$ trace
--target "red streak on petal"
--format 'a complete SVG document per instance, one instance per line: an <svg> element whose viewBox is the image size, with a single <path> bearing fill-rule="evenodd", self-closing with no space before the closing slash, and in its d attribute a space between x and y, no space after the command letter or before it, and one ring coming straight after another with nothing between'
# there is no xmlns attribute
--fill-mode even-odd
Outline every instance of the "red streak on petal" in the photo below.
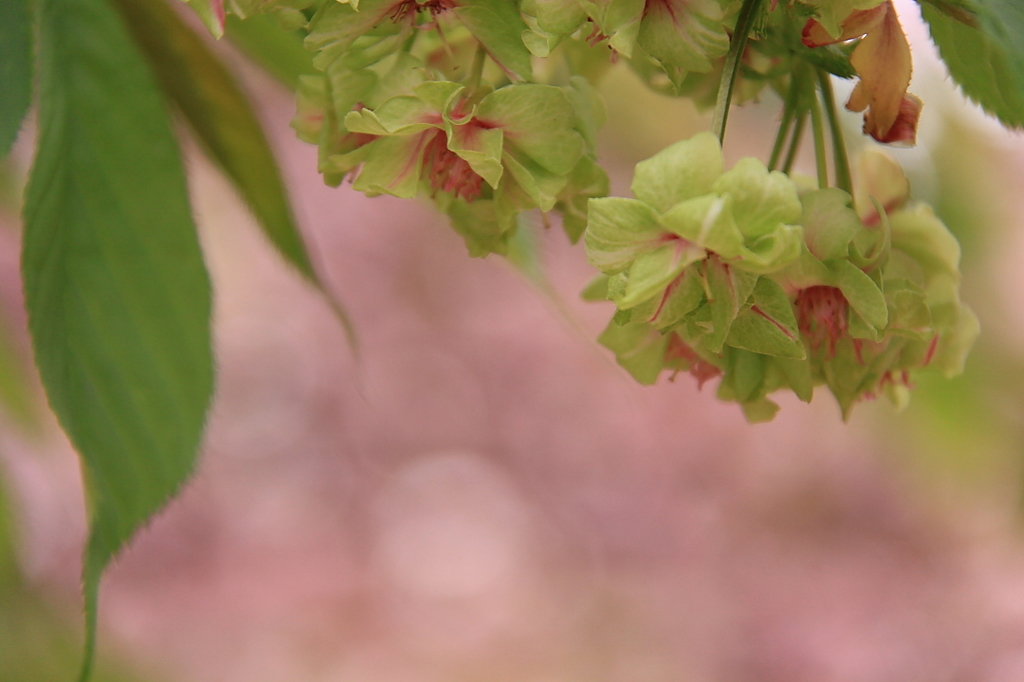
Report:
<svg viewBox="0 0 1024 682"><path fill-rule="evenodd" d="M939 337L937 333L932 339L926 352L924 360L921 366L926 366L930 364L934 357L937 348Z"/></svg>
<svg viewBox="0 0 1024 682"><path fill-rule="evenodd" d="M789 339L792 341L796 339L795 338L792 333L776 320L768 315L760 309L757 305L752 305L751 311L761 316L771 323Z"/></svg>

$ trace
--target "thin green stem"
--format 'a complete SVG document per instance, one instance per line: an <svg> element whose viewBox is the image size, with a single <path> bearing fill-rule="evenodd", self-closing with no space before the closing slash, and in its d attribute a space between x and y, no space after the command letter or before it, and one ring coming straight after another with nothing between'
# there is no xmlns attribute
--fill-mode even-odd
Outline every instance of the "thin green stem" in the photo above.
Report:
<svg viewBox="0 0 1024 682"><path fill-rule="evenodd" d="M724 135L733 91L742 57L749 35L753 19L762 0L745 0L740 10L725 61L712 122L712 131L718 138L720 142L724 140Z"/></svg>
<svg viewBox="0 0 1024 682"><path fill-rule="evenodd" d="M779 160L793 121L795 114L793 103L794 98L790 95L786 99L780 124L770 157L768 164L768 170L774 170Z"/></svg>
<svg viewBox="0 0 1024 682"><path fill-rule="evenodd" d="M469 77L467 81L467 90L471 92L476 90L479 86L487 54L483 44L478 44L474 57Z"/></svg>
<svg viewBox="0 0 1024 682"><path fill-rule="evenodd" d="M830 77L828 73L819 68L817 72L825 113L829 121L830 130L833 147L833 160L836 182L836 186L852 194L853 190L849 160Z"/></svg>
<svg viewBox="0 0 1024 682"><path fill-rule="evenodd" d="M824 134L824 126L822 116L821 107L816 96L811 98L810 107L810 112L814 144L816 168L819 188L825 188L829 186L828 181L828 175L826 149Z"/></svg>
<svg viewBox="0 0 1024 682"><path fill-rule="evenodd" d="M799 149L807 119L807 111L801 111L798 115L791 140L789 149L782 170L787 174L791 172L797 154Z"/></svg>

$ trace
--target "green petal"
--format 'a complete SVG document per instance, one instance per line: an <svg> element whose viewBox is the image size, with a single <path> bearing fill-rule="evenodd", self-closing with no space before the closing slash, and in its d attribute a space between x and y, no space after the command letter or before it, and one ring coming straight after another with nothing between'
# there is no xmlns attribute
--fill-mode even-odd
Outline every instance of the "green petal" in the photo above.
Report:
<svg viewBox="0 0 1024 682"><path fill-rule="evenodd" d="M885 283L885 296L889 313L888 327L892 330L919 332L924 335L923 340L929 340L932 333L932 315L926 300L926 292L912 282L904 279L893 280L886 278Z"/></svg>
<svg viewBox="0 0 1024 682"><path fill-rule="evenodd" d="M779 405L767 398L759 398L761 399L741 403L741 408L747 421L752 424L772 422L779 409Z"/></svg>
<svg viewBox="0 0 1024 682"><path fill-rule="evenodd" d="M892 246L909 255L921 266L927 282L942 275L959 279L960 246L956 239L928 206L920 205L911 210L899 211L889 216Z"/></svg>
<svg viewBox="0 0 1024 682"><path fill-rule="evenodd" d="M742 250L739 256L732 263L735 267L759 274L770 274L778 272L799 258L804 248L802 228L797 225L778 224L774 231L748 243Z"/></svg>
<svg viewBox="0 0 1024 682"><path fill-rule="evenodd" d="M460 0L453 11L462 23L484 47L490 56L509 76L514 81L529 81L532 77L532 65L531 54L522 41L521 35L528 30L514 3L507 0Z"/></svg>
<svg viewBox="0 0 1024 682"><path fill-rule="evenodd" d="M480 102L476 115L478 119L487 124L502 128L506 135L506 145L520 151L546 170L556 175L567 175L573 168L583 153L583 139L574 129L576 122L576 114L568 97L562 89L551 86L535 84L521 84L501 88L488 95Z"/></svg>
<svg viewBox="0 0 1024 682"><path fill-rule="evenodd" d="M949 331L941 335L931 366L939 370L948 378L958 375L962 373L966 357L981 331L978 319L971 309L966 306L959 306L956 317Z"/></svg>
<svg viewBox="0 0 1024 682"><path fill-rule="evenodd" d="M417 97L411 96L402 96L389 99L373 111L367 109L349 112L345 118L345 126L349 131L381 135L408 135L431 128L440 128L443 123L440 113Z"/></svg>
<svg viewBox="0 0 1024 682"><path fill-rule="evenodd" d="M511 196L525 196L529 200L516 202L517 209L523 210L536 207L545 212L553 209L559 195L567 185L568 180L566 176L552 174L525 155L517 155L514 150L508 149L503 152L502 160L503 166L508 172L498 190L507 193ZM519 186L515 188L511 187L512 183Z"/></svg>
<svg viewBox="0 0 1024 682"><path fill-rule="evenodd" d="M716 353L720 352L738 313L752 293L757 282L757 276L731 267L715 258L706 260L706 279L709 291L709 305L713 327L710 333L701 340L710 352Z"/></svg>
<svg viewBox="0 0 1024 682"><path fill-rule="evenodd" d="M662 294L666 286L679 275L691 263L703 259L706 253L703 249L678 239L671 243L637 257L629 270L627 285L623 296L615 301L620 310L631 308L651 298Z"/></svg>
<svg viewBox="0 0 1024 682"><path fill-rule="evenodd" d="M782 373L788 386L801 401L809 403L813 396L814 382L811 369L811 364L808 359L800 359L781 357L775 357L772 362Z"/></svg>
<svg viewBox="0 0 1024 682"><path fill-rule="evenodd" d="M651 385L655 383L663 365L663 361L669 338L657 331L649 325L632 323L619 326L611 322L598 338L599 343L615 353L618 364L628 371L640 384Z"/></svg>
<svg viewBox="0 0 1024 682"><path fill-rule="evenodd" d="M366 69L355 72L342 68L337 69L329 69L327 73L330 84L329 91L331 103L337 115L342 118L359 103L365 101L368 94L378 82L378 76L374 71Z"/></svg>
<svg viewBox="0 0 1024 682"><path fill-rule="evenodd" d="M683 238L717 253L724 258L730 259L739 256L743 246L743 237L733 218L731 207L731 198L712 194L708 194L680 202L663 215L661 221L666 229Z"/></svg>
<svg viewBox="0 0 1024 682"><path fill-rule="evenodd" d="M606 113L603 100L600 95L587 79L580 76L571 76L570 85L563 89L569 99L576 115L575 129L582 135L586 145L587 153L596 156L597 134L606 122Z"/></svg>
<svg viewBox="0 0 1024 682"><path fill-rule="evenodd" d="M727 353L726 366L726 379L722 382L721 387L728 386L731 399L741 403L755 402L755 413L757 403L765 377L767 356L740 349L733 348Z"/></svg>
<svg viewBox="0 0 1024 682"><path fill-rule="evenodd" d="M582 5L588 14L598 27L603 35L609 36L609 43L611 47L628 58L632 56L632 49L638 34L641 20L646 4L645 0L581 0Z"/></svg>
<svg viewBox="0 0 1024 682"><path fill-rule="evenodd" d="M385 137L376 141L371 152L363 165L359 176L353 184L353 189L373 195L388 194L403 198L411 198L417 195L423 160L423 148L427 142L425 134L403 136Z"/></svg>
<svg viewBox="0 0 1024 682"><path fill-rule="evenodd" d="M855 211L850 208L851 196L842 190L830 188L805 193L801 198L802 206L802 216L799 222L803 227L805 241L810 252L821 261L847 257L849 251L849 246L852 239L864 226Z"/></svg>
<svg viewBox="0 0 1024 682"><path fill-rule="evenodd" d="M652 157L637 164L631 188L635 197L651 205L660 213L664 213L680 202L710 193L715 182L722 173L723 161L719 141L712 133L704 132L689 139L675 143Z"/></svg>
<svg viewBox="0 0 1024 682"><path fill-rule="evenodd" d="M687 315L698 307L704 299L705 294L704 283L696 268L691 267L683 270L682 274L669 283L663 294L633 308L631 320L648 322L660 330L665 330L679 323Z"/></svg>
<svg viewBox="0 0 1024 682"><path fill-rule="evenodd" d="M460 126L451 126L447 147L469 163L474 172L481 176L493 188L497 188L503 173L502 158L502 149L503 135L501 129L483 129L474 125L464 125Z"/></svg>
<svg viewBox="0 0 1024 682"><path fill-rule="evenodd" d="M471 257L484 257L491 253L505 254L508 249L508 239L515 225L514 216L507 216L498 211L494 201L488 200L477 200L469 203L456 197L446 208L453 227L463 238Z"/></svg>
<svg viewBox="0 0 1024 682"><path fill-rule="evenodd" d="M398 25L388 16L397 4L397 0L361 0L359 12L350 5L333 2L325 4L310 23L310 31L305 41L307 49L319 53L314 60L314 65L321 70L325 69L349 50L358 38L371 32L378 38L404 33L412 28L407 24Z"/></svg>
<svg viewBox="0 0 1024 682"><path fill-rule="evenodd" d="M450 81L425 81L414 88L415 95L425 103L438 112L447 112L462 90L464 90L464 86Z"/></svg>
<svg viewBox="0 0 1024 682"><path fill-rule="evenodd" d="M299 139L310 144L317 144L319 140L326 110L329 105L326 79L321 75L303 75L299 77L296 95L296 114L290 124Z"/></svg>
<svg viewBox="0 0 1024 682"><path fill-rule="evenodd" d="M609 180L606 172L589 157L584 155L570 174L566 186L559 195L554 209L562 214L562 227L572 243L576 244L587 226L587 208L589 199L606 196L610 192Z"/></svg>
<svg viewBox="0 0 1024 682"><path fill-rule="evenodd" d="M774 274L773 278L792 290L803 289L817 285L825 285L832 281L827 267L808 250L805 244L801 244L799 256L782 270Z"/></svg>
<svg viewBox="0 0 1024 682"><path fill-rule="evenodd" d="M654 249L661 245L669 235L661 226L655 213L651 207L639 200L617 197L607 197L588 201L588 225L585 235L585 244L588 262L603 271L609 273L623 270L640 254Z"/></svg>
<svg viewBox="0 0 1024 682"><path fill-rule="evenodd" d="M586 13L580 3L575 0L523 0L520 7L521 12L536 19L538 27L544 31L554 34L567 34L572 33L580 27L587 17Z"/></svg>
<svg viewBox="0 0 1024 682"><path fill-rule="evenodd" d="M800 338L792 304L786 294L779 285L767 278L759 278L751 298L752 305L741 312L732 324L727 340L728 345L767 355L778 356L800 359L805 357L805 350Z"/></svg>
<svg viewBox="0 0 1024 682"><path fill-rule="evenodd" d="M779 223L792 224L800 220L802 209L796 186L785 174L778 171L769 172L762 162L752 157L748 157L741 160L714 183L713 192L731 195L733 202L732 210L738 227L746 238L756 238L772 232Z"/></svg>
<svg viewBox="0 0 1024 682"><path fill-rule="evenodd" d="M711 60L725 55L729 46L729 38L722 23L723 13L717 0L663 0L646 4L637 38L638 44L649 54L664 65L673 66L683 71L693 71L705 73L711 70Z"/></svg>
<svg viewBox="0 0 1024 682"><path fill-rule="evenodd" d="M888 322L888 308L883 294L876 284L868 275L848 261L842 260L836 260L825 263L834 279L834 285L840 289L850 305L854 309L862 316L867 323L878 329L884 329Z"/></svg>

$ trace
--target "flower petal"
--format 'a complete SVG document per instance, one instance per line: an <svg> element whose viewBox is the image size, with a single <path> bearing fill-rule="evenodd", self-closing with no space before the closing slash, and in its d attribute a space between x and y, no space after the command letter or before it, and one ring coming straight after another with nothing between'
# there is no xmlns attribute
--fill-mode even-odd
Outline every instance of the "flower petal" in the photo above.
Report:
<svg viewBox="0 0 1024 682"><path fill-rule="evenodd" d="M877 137L886 137L896 121L911 78L912 65L910 48L891 0L886 3L887 11L881 23L867 34L851 55L851 63L857 71L860 79L847 104L847 108L853 111L862 111L870 107L866 120L873 135Z"/></svg>

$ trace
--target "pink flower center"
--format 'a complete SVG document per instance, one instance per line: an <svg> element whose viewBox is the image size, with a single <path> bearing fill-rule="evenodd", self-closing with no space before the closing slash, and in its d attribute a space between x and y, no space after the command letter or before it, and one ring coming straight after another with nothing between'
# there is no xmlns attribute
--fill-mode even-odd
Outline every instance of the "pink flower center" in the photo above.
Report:
<svg viewBox="0 0 1024 682"><path fill-rule="evenodd" d="M456 6L455 0L428 0L422 3L415 0L402 0L397 3L389 14L394 23L400 23L402 20L413 19L422 11L429 11L432 18Z"/></svg>
<svg viewBox="0 0 1024 682"><path fill-rule="evenodd" d="M483 178L472 169L469 163L447 147L447 136L443 130L437 130L426 144L423 171L426 175L434 194L440 191L446 192L470 202L480 196Z"/></svg>
<svg viewBox="0 0 1024 682"><path fill-rule="evenodd" d="M809 339L813 351L817 352L826 340L828 342L829 356L834 356L837 342L847 334L848 303L839 288L824 286L812 286L800 291L796 300L796 304L799 330Z"/></svg>
<svg viewBox="0 0 1024 682"><path fill-rule="evenodd" d="M689 364L688 372L698 381L698 389L701 389L704 383L722 373L719 368L704 360L674 332L670 338L665 355L665 360L683 360Z"/></svg>

